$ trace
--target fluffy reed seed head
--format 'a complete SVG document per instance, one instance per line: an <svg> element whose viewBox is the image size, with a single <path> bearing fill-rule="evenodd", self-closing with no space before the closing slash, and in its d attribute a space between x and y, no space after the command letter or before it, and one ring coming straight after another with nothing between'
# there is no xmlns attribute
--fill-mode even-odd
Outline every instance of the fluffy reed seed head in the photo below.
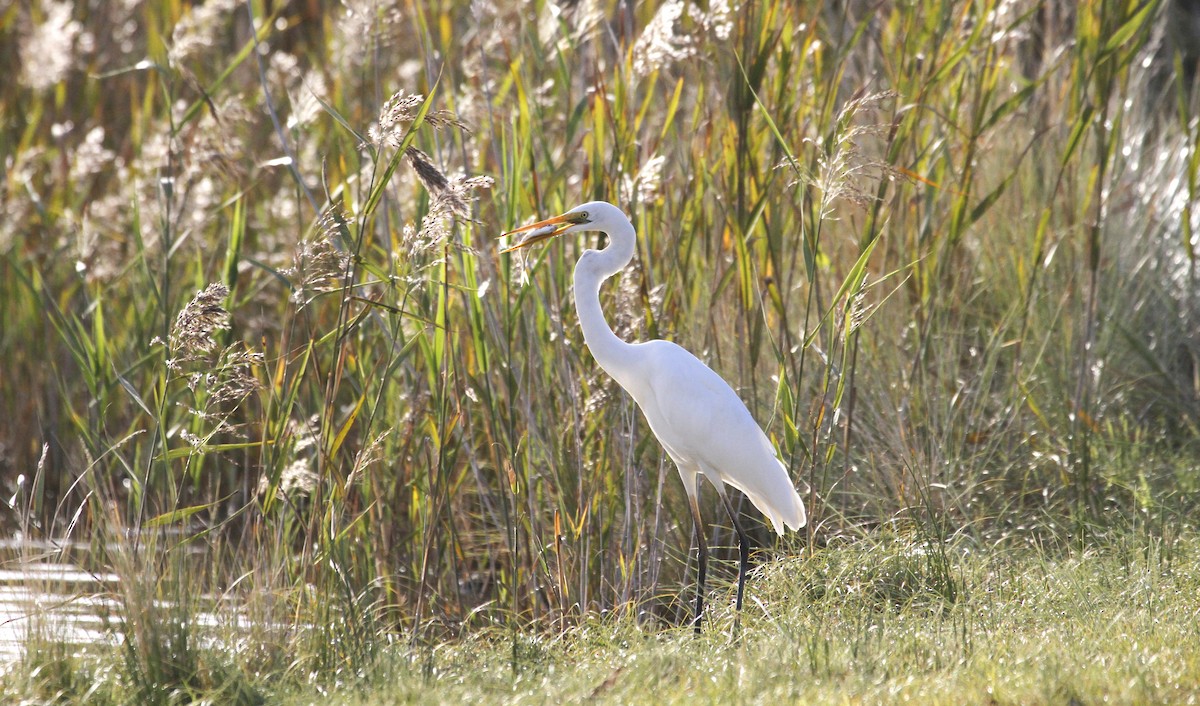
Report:
<svg viewBox="0 0 1200 706"><path fill-rule="evenodd" d="M402 144L412 122L416 120L425 98L422 94L408 94L401 90L389 98L381 108L377 121L368 130L368 137L377 148L386 146L396 150ZM423 122L436 129L452 127L469 133L467 126L452 112L445 110L430 110L425 114Z"/></svg>
<svg viewBox="0 0 1200 706"><path fill-rule="evenodd" d="M175 354L187 356L203 353L209 353L216 349L215 332L230 329L230 316L224 305L224 301L229 295L228 287L221 282L209 284L195 296L178 314L170 336L170 348Z"/></svg>

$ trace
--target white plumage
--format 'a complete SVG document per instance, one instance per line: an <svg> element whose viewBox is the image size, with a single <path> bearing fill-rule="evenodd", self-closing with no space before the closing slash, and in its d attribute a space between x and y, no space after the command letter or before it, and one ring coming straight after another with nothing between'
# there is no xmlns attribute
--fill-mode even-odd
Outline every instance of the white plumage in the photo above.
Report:
<svg viewBox="0 0 1200 706"><path fill-rule="evenodd" d="M587 202L560 216L526 226L504 235L526 232L528 236L506 252L570 232L601 231L609 236L609 245L601 250L585 250L574 269L575 303L586 344L600 366L630 394L644 414L652 430L677 466L690 502L698 548L698 580L694 624L699 632L703 603L707 548L697 500L701 476L716 486L739 536L740 560L737 605L741 609L749 546L723 485L728 484L741 491L767 517L778 534L803 527L807 520L804 505L766 436L737 395L724 380L686 349L662 339L630 344L617 337L607 323L599 303L600 284L626 266L634 256L636 235L632 224L620 210L606 202Z"/></svg>

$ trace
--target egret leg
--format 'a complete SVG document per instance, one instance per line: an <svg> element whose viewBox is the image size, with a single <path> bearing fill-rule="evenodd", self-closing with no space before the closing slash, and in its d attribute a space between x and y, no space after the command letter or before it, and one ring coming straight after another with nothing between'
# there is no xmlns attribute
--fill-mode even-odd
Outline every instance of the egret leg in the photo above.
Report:
<svg viewBox="0 0 1200 706"><path fill-rule="evenodd" d="M736 610L740 613L743 602L744 585L749 563L749 544L746 536L739 523L736 512L728 496L723 487L717 486L721 497L738 536L740 559L736 603Z"/></svg>
<svg viewBox="0 0 1200 706"><path fill-rule="evenodd" d="M694 523L694 530L695 538L698 549L698 580L696 592L693 624L696 635L700 634L706 576L707 560L707 546L697 496L689 494L690 507ZM696 482L699 486L699 477Z"/></svg>

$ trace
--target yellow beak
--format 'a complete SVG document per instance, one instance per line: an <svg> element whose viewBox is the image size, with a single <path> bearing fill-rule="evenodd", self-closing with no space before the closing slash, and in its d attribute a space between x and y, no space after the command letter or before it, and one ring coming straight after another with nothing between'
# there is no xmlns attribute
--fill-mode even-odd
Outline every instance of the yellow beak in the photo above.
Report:
<svg viewBox="0 0 1200 706"><path fill-rule="evenodd" d="M529 233L526 237L519 242L501 251L503 254L524 248L560 235L573 225L584 222L587 218L586 213L578 212L565 214L531 224L502 234L500 238L522 233Z"/></svg>

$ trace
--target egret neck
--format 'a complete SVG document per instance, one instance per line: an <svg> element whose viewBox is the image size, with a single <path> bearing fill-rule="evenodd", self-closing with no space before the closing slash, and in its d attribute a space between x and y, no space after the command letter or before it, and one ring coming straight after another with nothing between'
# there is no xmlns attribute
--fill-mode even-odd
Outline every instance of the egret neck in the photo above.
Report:
<svg viewBox="0 0 1200 706"><path fill-rule="evenodd" d="M625 267L633 258L635 247L635 231L631 223L623 219L616 219L605 231L609 239L609 245L601 250L590 249L584 252L578 261L574 271L574 298L579 321L587 347L601 367L625 387L626 382L622 373L636 366L637 360L633 350L634 346L620 339L608 324L600 304L599 293L602 283Z"/></svg>

